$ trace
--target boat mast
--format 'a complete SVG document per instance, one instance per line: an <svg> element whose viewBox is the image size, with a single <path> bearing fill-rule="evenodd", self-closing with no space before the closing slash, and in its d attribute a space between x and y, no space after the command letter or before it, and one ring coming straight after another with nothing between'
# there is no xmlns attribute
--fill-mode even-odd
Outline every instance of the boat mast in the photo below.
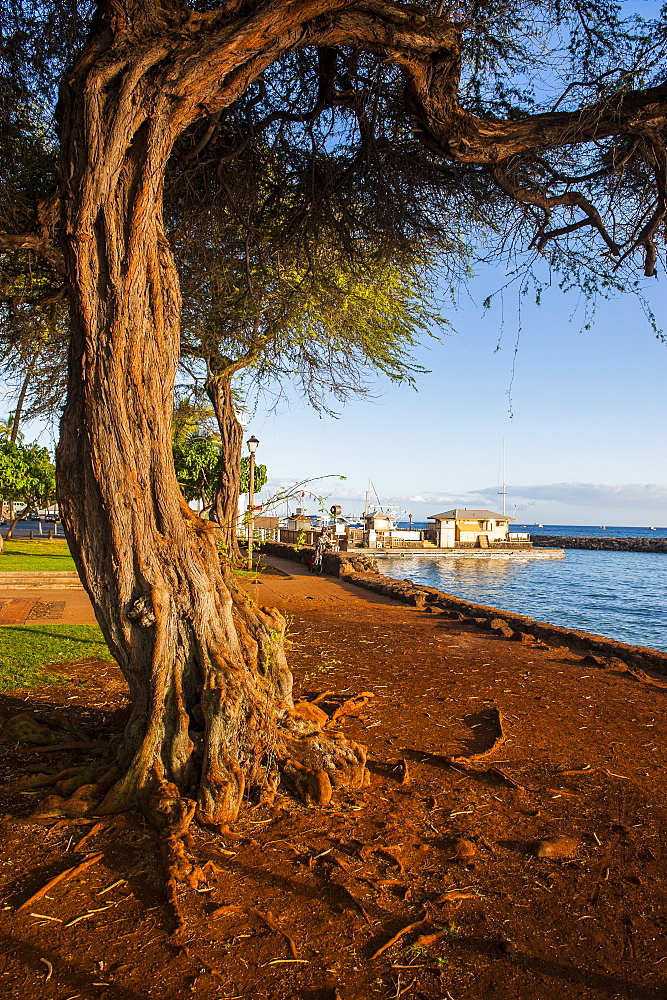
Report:
<svg viewBox="0 0 667 1000"><path fill-rule="evenodd" d="M503 499L503 516L506 516L506 498L508 494L506 490L505 476L506 472L505 467L505 439L503 439L502 456L502 490L498 490L498 495L502 495Z"/></svg>

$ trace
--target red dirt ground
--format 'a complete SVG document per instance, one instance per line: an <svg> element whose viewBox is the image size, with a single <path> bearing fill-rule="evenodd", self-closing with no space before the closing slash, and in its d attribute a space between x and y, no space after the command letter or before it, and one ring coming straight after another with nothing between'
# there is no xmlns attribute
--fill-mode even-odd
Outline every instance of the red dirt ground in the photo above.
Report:
<svg viewBox="0 0 667 1000"><path fill-rule="evenodd" d="M501 1000L663 1000L667 997L666 792L663 770L666 690L584 662L579 651L527 647L464 623L405 607L335 580L312 579L290 566L291 578L267 576L249 589L260 603L279 606L289 618L297 697L332 691L331 705L364 690L375 694L360 718L342 719L343 734L368 746L372 784L362 792L338 794L326 810L309 809L282 795L272 807L249 807L229 837L195 831L196 853L206 862L207 883L179 893L188 926L185 947L173 940L159 859L151 831L136 817L124 817L78 846L93 820L46 826L29 818L44 791L27 787L26 777L96 759L81 752L4 745L1 766L0 997L54 1000L162 1000L195 996L204 1000L376 1000L478 1000L492 996ZM113 713L125 704L123 680L113 665L96 661L70 665L68 684L13 693L0 699L3 718L24 710L42 719L58 709L101 745L120 723ZM99 852L103 857L20 912L17 908L50 879ZM562 857L538 857L538 842L561 836ZM495 746L492 754L460 764L447 759L482 754ZM497 709L502 713L504 742L498 743Z"/></svg>

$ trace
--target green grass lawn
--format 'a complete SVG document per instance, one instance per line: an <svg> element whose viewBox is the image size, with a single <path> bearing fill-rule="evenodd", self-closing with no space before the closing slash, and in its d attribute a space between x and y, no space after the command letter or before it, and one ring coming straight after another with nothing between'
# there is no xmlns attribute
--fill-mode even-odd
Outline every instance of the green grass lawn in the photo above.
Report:
<svg viewBox="0 0 667 1000"><path fill-rule="evenodd" d="M21 571L75 571L75 565L69 553L67 542L63 540L54 540L34 541L19 539L5 541L5 552L0 554L0 571L16 572Z"/></svg>
<svg viewBox="0 0 667 1000"><path fill-rule="evenodd" d="M34 625L0 626L0 692L19 687L29 687L47 683L57 683L65 679L54 672L45 672L42 668L46 665L57 667L58 662L69 662L93 657L109 660L113 659L104 641L99 627L95 625L72 625L43 623Z"/></svg>

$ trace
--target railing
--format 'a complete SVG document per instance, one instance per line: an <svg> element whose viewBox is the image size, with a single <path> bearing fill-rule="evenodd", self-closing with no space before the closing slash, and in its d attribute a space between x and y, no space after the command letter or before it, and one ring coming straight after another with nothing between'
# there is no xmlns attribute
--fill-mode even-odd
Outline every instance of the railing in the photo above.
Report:
<svg viewBox="0 0 667 1000"><path fill-rule="evenodd" d="M521 539L516 541L512 540L508 541L494 541L490 543L489 547L495 549L501 549L532 548L533 546L531 541Z"/></svg>
<svg viewBox="0 0 667 1000"><path fill-rule="evenodd" d="M364 544L364 529L349 529L347 534L348 540L348 546L359 546Z"/></svg>
<svg viewBox="0 0 667 1000"><path fill-rule="evenodd" d="M382 539L378 539L378 547L397 549L409 548L418 549L426 547L430 547L423 540L394 538L386 538Z"/></svg>
<svg viewBox="0 0 667 1000"><path fill-rule="evenodd" d="M253 541L281 541L281 529L253 528ZM242 543L247 541L248 534L247 527L242 527L237 530L237 540Z"/></svg>
<svg viewBox="0 0 667 1000"><path fill-rule="evenodd" d="M304 529L299 531L287 529L280 529L280 536L279 540L288 544L295 545L299 545L307 547L312 547L316 544L316 540L320 533L319 531L308 530Z"/></svg>

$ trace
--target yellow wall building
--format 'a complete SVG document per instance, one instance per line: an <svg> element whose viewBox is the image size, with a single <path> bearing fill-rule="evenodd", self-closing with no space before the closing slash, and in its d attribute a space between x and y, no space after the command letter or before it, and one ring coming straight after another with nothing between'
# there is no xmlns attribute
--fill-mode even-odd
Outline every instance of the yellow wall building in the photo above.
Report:
<svg viewBox="0 0 667 1000"><path fill-rule="evenodd" d="M437 515L429 516L428 520L435 522L428 535L439 548L452 548L460 545L465 546L486 547L495 542L510 542L509 529L509 522L517 519L483 509L454 509Z"/></svg>

